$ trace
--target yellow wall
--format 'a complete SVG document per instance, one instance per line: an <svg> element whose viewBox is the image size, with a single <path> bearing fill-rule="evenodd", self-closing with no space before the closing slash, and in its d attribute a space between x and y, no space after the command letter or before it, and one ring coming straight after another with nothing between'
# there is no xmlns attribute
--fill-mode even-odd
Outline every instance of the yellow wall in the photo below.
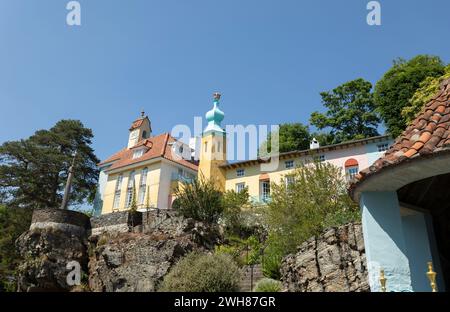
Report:
<svg viewBox="0 0 450 312"><path fill-rule="evenodd" d="M260 175L265 173L261 171L261 165L259 164L248 166L244 166L236 168L226 170L226 179L225 190L236 190L236 184L240 183L244 183L248 190L251 197L260 197ZM271 183L277 183L284 182L284 176L292 173L296 166L300 165L300 158L292 158L290 159L284 159L280 160L277 170L266 173L269 177ZM294 169L285 169L285 161L294 159ZM236 173L237 169L245 169L245 175L242 177L237 177Z"/></svg>
<svg viewBox="0 0 450 312"><path fill-rule="evenodd" d="M161 161L150 165L137 167L132 169L126 170L119 173L109 174L105 190L103 202L102 213L103 214L109 213L113 211L114 194L118 176L121 174L123 175L120 200L119 211L126 210L125 205L127 187L130 173L134 170L135 172L136 200L138 195L140 178L141 174L143 168L147 167L148 171L146 184L150 194L150 205L156 206L158 202L159 185L161 166ZM144 204L146 203L147 193L145 196Z"/></svg>

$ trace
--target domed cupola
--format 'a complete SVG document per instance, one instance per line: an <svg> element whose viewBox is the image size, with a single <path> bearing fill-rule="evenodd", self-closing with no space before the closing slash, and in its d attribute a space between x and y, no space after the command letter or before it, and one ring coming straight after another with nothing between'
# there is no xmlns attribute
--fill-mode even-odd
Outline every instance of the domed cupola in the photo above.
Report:
<svg viewBox="0 0 450 312"><path fill-rule="evenodd" d="M207 126L204 130L204 134L212 131L217 132L224 133L224 129L221 126L221 122L224 118L225 115L223 111L220 110L219 105L219 101L221 96L218 92L214 93L214 97L213 108L209 111L207 112L205 116L208 122Z"/></svg>

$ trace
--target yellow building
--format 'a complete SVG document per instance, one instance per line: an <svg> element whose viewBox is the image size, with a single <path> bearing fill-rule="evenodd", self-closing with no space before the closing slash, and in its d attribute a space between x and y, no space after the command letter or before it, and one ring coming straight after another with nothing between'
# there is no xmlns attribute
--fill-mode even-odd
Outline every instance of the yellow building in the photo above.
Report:
<svg viewBox="0 0 450 312"><path fill-rule="evenodd" d="M214 107L205 114L209 125L203 131L198 175L214 181L221 191L233 190L237 192L247 188L252 202L266 202L270 197L270 183L284 183L288 184L293 181L292 174L294 169L301 165L317 161L329 162L341 169L344 176L350 181L360 170L368 167L385 152L393 142L389 136L381 136L321 147L314 138L308 150L281 153L278 158L273 158L271 164L262 159L248 160L236 162L228 162L226 158L227 142L225 130L221 127L221 123L224 118L224 114L219 108L220 94L216 93L214 97Z"/></svg>
<svg viewBox="0 0 450 312"><path fill-rule="evenodd" d="M130 209L133 193L135 193L138 209L144 209L148 207L157 207L163 209L171 208L173 190L181 180L196 178L198 166L191 158L192 151L188 145L178 141L167 133L152 136L150 120L142 113L141 117L133 122L129 132L129 138L127 147L114 154L99 164L100 172L98 192L94 206L95 215Z"/></svg>
<svg viewBox="0 0 450 312"><path fill-rule="evenodd" d="M206 113L207 125L201 137L201 144L198 148L199 164L192 160L192 150L189 146L178 141L167 133L152 137L150 120L144 114L131 125L127 147L113 155L99 164L100 172L98 192L94 205L95 215L128 209L130 205L134 187L137 200L138 208L155 207L163 209L171 208L174 197L173 193L180 181L202 176L206 179L213 181L218 189L222 191L231 190L240 191L247 187L253 202L264 202L270 198L270 183L289 183L293 180L290 175L296 167L317 160L331 163L340 168L345 176L350 179L362 169L367 168L386 151L393 142L389 136L381 136L322 147L314 140L308 150L281 153L275 166L268 170L266 161L260 159L231 162L227 161L227 134L221 125L225 114L219 109L220 94L214 93L213 109Z"/></svg>

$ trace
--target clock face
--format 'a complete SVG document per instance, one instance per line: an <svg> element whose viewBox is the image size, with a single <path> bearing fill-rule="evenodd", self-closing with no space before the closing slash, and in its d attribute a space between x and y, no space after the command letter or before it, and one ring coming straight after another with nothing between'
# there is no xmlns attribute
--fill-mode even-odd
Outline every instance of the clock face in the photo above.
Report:
<svg viewBox="0 0 450 312"><path fill-rule="evenodd" d="M130 139L135 139L136 138L138 134L138 130L136 129L137 130L133 130L130 135Z"/></svg>

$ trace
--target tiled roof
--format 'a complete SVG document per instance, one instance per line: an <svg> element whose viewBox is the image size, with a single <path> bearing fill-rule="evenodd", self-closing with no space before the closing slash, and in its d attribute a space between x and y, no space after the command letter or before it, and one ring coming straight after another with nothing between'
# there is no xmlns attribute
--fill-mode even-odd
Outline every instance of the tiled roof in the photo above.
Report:
<svg viewBox="0 0 450 312"><path fill-rule="evenodd" d="M130 131L140 127L144 121L147 117L142 117L138 119L133 122L130 128Z"/></svg>
<svg viewBox="0 0 450 312"><path fill-rule="evenodd" d="M446 151L450 151L450 79L445 81L441 85L441 89L423 109L411 124L395 141L392 147L370 167L362 171L355 177L355 181L351 184L349 189L351 193L359 184L370 176L390 167L415 158L434 155Z"/></svg>
<svg viewBox="0 0 450 312"><path fill-rule="evenodd" d="M196 163L183 159L178 159L173 156L170 148L166 148L170 143L178 141L168 133L166 133L146 139L139 142L133 147L129 149L126 148L119 151L100 163L99 166L109 163L113 163L107 170L112 170L145 161L160 157L164 158L194 170L198 170L198 166ZM145 145L149 149L140 157L133 160L133 149L136 147Z"/></svg>

